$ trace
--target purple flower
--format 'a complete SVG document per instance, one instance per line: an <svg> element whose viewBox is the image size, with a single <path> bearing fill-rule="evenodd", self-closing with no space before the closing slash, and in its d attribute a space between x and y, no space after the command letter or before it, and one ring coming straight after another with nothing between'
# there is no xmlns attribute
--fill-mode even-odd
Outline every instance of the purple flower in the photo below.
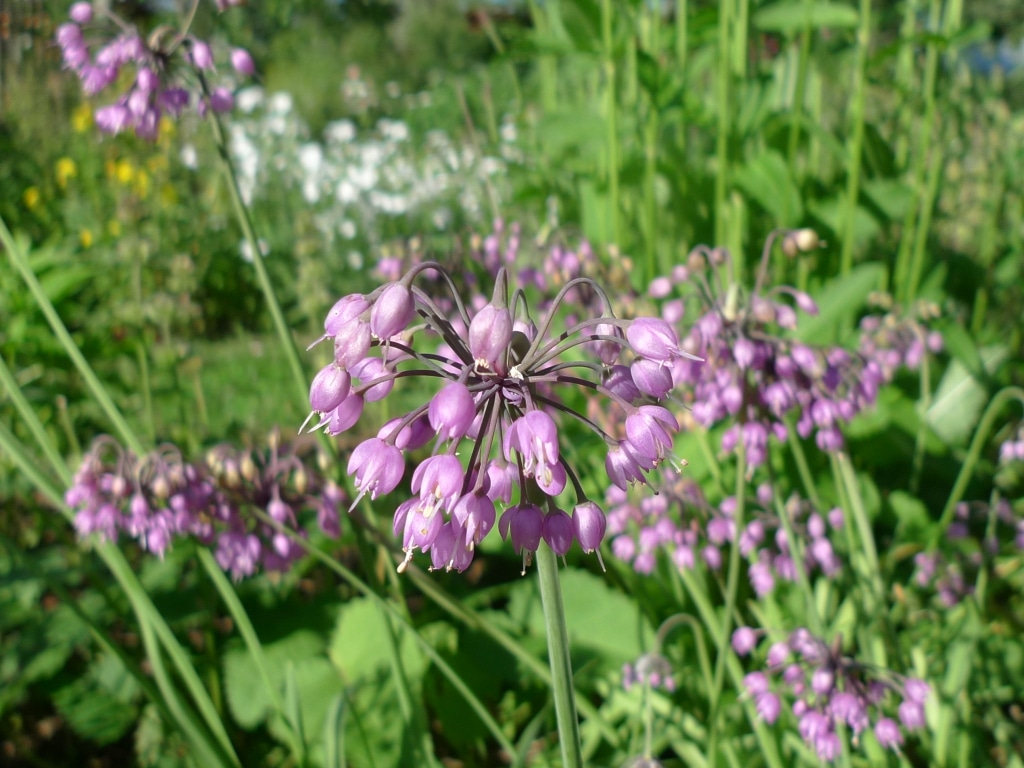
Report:
<svg viewBox="0 0 1024 768"><path fill-rule="evenodd" d="M512 340L513 327L511 314L507 308L488 304L475 315L469 326L469 350L473 358L477 363L497 372L506 372L505 358Z"/></svg>
<svg viewBox="0 0 1024 768"><path fill-rule="evenodd" d="M93 9L91 3L87 2L75 2L71 7L69 11L69 16L75 23L83 25L91 22L93 17Z"/></svg>
<svg viewBox="0 0 1024 768"><path fill-rule="evenodd" d="M734 631L732 637L732 646L737 655L742 656L748 655L756 646L758 641L758 637L756 631L749 627L741 626Z"/></svg>
<svg viewBox="0 0 1024 768"><path fill-rule="evenodd" d="M232 66L240 75L247 77L251 77L255 75L255 64L249 52L241 48L236 48L231 51L230 58Z"/></svg>
<svg viewBox="0 0 1024 768"><path fill-rule="evenodd" d="M443 387L431 401L428 412L430 424L442 440L459 440L466 435L475 417L475 405L471 394L465 384L458 382L451 382Z"/></svg>
<svg viewBox="0 0 1024 768"><path fill-rule="evenodd" d="M397 335L402 332L415 316L415 304L412 293L408 286L400 282L396 282L387 286L373 304L369 322L371 333L379 339L385 340Z"/></svg>
<svg viewBox="0 0 1024 768"><path fill-rule="evenodd" d="M372 500L379 495L390 493L400 482L405 470L405 463L400 451L380 438L371 438L361 443L353 450L348 463L348 473L356 478L355 488L361 496L368 493Z"/></svg>
<svg viewBox="0 0 1024 768"><path fill-rule="evenodd" d="M623 329L643 327L642 317L628 322L614 317L599 286L586 277L572 276L543 314L533 315L500 266L491 300L464 300L437 262L417 262L403 276L389 266L390 283L368 294L354 294L335 303L325 320L322 340L331 339L335 358L311 388L311 406L320 416L315 426L334 434L352 426L362 413L362 402L384 399L412 377L436 386L434 395L377 430L377 439L399 454L433 442L433 453L414 468L411 485L416 503L399 505L394 521L394 533L402 538L406 558L398 568L403 571L417 550L430 553L432 567L459 568L469 565L477 546L493 527L498 505L521 500L498 518L499 533L523 556L524 568L541 542L563 555L577 539L586 552L598 551L607 526L602 509L585 498L579 476L563 456L560 443L565 423L575 421L607 444L609 479L623 487L640 480L658 463L671 456L672 436L679 428L673 414L653 401L670 390L674 381L671 366L639 355ZM380 471L362 454L349 471L360 470L356 486L364 493L385 492L372 484ZM591 417L589 409L605 397L615 409L630 408L625 425ZM557 497L570 489L578 496L571 516L548 502L543 509L526 500ZM601 338L601 365L576 354L592 351L595 334ZM586 392L587 415L576 411L574 391ZM583 305L590 314L559 313L569 301ZM348 392L342 397L338 370L352 376ZM576 259L567 259L558 268L579 269ZM629 364L634 365L643 388L633 382ZM484 263L497 256L488 250L481 256ZM424 323L409 326L417 314ZM439 288L450 295L434 296Z"/></svg>

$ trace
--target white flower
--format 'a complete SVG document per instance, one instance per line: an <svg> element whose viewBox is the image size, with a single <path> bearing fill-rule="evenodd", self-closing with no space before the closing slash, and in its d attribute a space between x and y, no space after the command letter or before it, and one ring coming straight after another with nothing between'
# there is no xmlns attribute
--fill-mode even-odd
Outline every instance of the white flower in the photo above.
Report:
<svg viewBox="0 0 1024 768"><path fill-rule="evenodd" d="M194 145L190 143L183 145L180 152L180 158L183 165L191 170L195 170L198 165L198 158L196 149Z"/></svg>
<svg viewBox="0 0 1024 768"><path fill-rule="evenodd" d="M328 143L344 144L353 141L356 136L356 126L351 120L345 119L332 122L327 125L324 132L325 138Z"/></svg>
<svg viewBox="0 0 1024 768"><path fill-rule="evenodd" d="M268 111L281 115L287 115L293 110L293 98L288 92L276 92L270 98L268 106Z"/></svg>
<svg viewBox="0 0 1024 768"><path fill-rule="evenodd" d="M253 253L249 241L243 239L239 245L239 253L242 259L250 263L253 263ZM258 242L259 249L262 256L267 256L270 252L269 244L264 239L260 238Z"/></svg>
<svg viewBox="0 0 1024 768"><path fill-rule="evenodd" d="M236 108L241 112L246 114L250 113L263 104L265 95L264 90L258 86L252 86L243 89L236 94L235 99Z"/></svg>

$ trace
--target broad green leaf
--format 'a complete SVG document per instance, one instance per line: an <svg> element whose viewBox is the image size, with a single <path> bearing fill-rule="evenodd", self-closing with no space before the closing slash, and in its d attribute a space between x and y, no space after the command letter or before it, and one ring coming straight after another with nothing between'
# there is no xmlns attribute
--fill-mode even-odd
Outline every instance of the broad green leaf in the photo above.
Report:
<svg viewBox="0 0 1024 768"><path fill-rule="evenodd" d="M384 617L379 607L365 597L346 602L339 614L328 655L348 684L376 675L379 671L391 669L391 656ZM402 631L396 631L395 636L406 673L412 678L422 673L425 663L422 655L411 639L402 637Z"/></svg>
<svg viewBox="0 0 1024 768"><path fill-rule="evenodd" d="M808 203L809 211L827 225L830 230L839 233L845 231L847 214L847 203L845 195L838 197L833 197L818 201L812 201ZM880 233L880 224L865 207L858 205L854 214L853 232L855 245L859 248L865 246Z"/></svg>
<svg viewBox="0 0 1024 768"><path fill-rule="evenodd" d="M224 686L229 707L235 720L244 728L254 728L267 717L272 707L263 681L254 662L244 647L238 646L224 653ZM310 658L320 658L324 648L324 641L314 632L307 630L299 630L278 641L263 646L270 671L271 681L278 691L284 692L284 666L287 661L299 662Z"/></svg>
<svg viewBox="0 0 1024 768"><path fill-rule="evenodd" d="M60 714L77 734L98 744L108 744L118 740L129 730L136 720L136 708L96 685L87 677L80 677L68 685L62 687L53 694L53 702Z"/></svg>
<svg viewBox="0 0 1024 768"><path fill-rule="evenodd" d="M734 183L768 212L778 226L793 227L798 225L803 216L803 209L799 192L790 175L788 165L781 155L772 150L767 150L743 164L734 174Z"/></svg>
<svg viewBox="0 0 1024 768"><path fill-rule="evenodd" d="M988 389L955 357L950 363L938 387L926 417L927 424L946 442L961 445L965 443L973 432L989 396ZM985 374L992 374L1008 356L1008 349L1003 344L980 349L980 357Z"/></svg>
<svg viewBox="0 0 1024 768"><path fill-rule="evenodd" d="M833 29L854 28L858 25L858 13L854 8L846 4L816 0L809 2L802 0L785 0L758 10L753 17L753 26L761 31L787 34L799 31L808 24L813 29L829 28Z"/></svg>
<svg viewBox="0 0 1024 768"><path fill-rule="evenodd" d="M901 532L901 539L912 541L924 541L925 536L932 524L932 519L924 502L906 492L899 490L894 490L888 497L887 501L898 521Z"/></svg>
<svg viewBox="0 0 1024 768"><path fill-rule="evenodd" d="M868 295L877 288L884 272L884 266L877 262L868 262L855 267L848 276L835 278L828 282L814 297L819 308L819 315L802 318L795 335L799 339L810 344L826 344L835 342L840 336L843 329L839 328L840 323L850 318L863 306Z"/></svg>
<svg viewBox="0 0 1024 768"><path fill-rule="evenodd" d="M537 134L546 153L555 156L561 155L572 149L602 149L606 138L606 129L603 117L574 110L549 114L544 116L537 127Z"/></svg>
<svg viewBox="0 0 1024 768"><path fill-rule="evenodd" d="M641 615L639 606L635 600L609 587L607 581L584 571L573 569L563 569L560 573L568 633L572 647L600 653L606 661L616 665L638 656L646 650L641 643L641 637L651 637L646 619ZM544 638L544 622L536 585L532 580L525 580L516 585L511 597L509 611L514 615L523 608L532 630L539 637Z"/></svg>
<svg viewBox="0 0 1024 768"><path fill-rule="evenodd" d="M280 665L287 717L294 722L287 725L277 717L271 719L269 728L282 744L289 744L289 729L296 729L305 741L309 734L320 734L333 699L343 690L343 682L335 667L327 658L316 656Z"/></svg>
<svg viewBox="0 0 1024 768"><path fill-rule="evenodd" d="M902 181L895 179L878 178L865 181L863 185L863 194L890 220L900 220L904 218L908 207L913 198L912 190Z"/></svg>

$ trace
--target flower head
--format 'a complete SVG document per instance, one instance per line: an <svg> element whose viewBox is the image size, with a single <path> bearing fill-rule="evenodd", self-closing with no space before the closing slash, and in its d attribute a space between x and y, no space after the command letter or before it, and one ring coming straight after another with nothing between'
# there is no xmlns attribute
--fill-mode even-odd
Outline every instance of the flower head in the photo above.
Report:
<svg viewBox="0 0 1024 768"><path fill-rule="evenodd" d="M536 324L521 292L510 292L508 272L500 269L491 301L480 300L474 313L458 294L435 298L416 284L430 276L447 274L437 262L422 262L371 294L348 296L336 302L325 320L323 340L332 339L335 359L316 379L309 398L319 427L334 435L357 422L362 406L348 410L350 401L387 397L394 385L414 376L443 384L427 402L410 410L356 449L349 466L360 492L374 497L395 488L401 475L397 468L412 446L410 428L428 422L434 438L433 454L420 462L412 473L411 491L417 497L398 506L394 520L394 532L402 538L407 563L417 550L430 553L432 567L467 568L476 548L494 526L499 504L510 504L496 521L499 532L523 558L524 570L542 541L558 554L565 554L575 539L588 553L598 550L607 525L602 510L587 498L580 477L563 455L562 446L570 422L592 432L608 446L609 478L623 485L645 482L647 473L663 462L673 462L673 435L680 429L674 416L656 402L662 386L628 390L608 382L631 361L681 355L662 323L616 319L607 300L598 301L593 318L569 318L565 330L555 330L563 305L573 288L603 297L600 287L585 277L569 280ZM568 404L571 390L583 391L589 399L606 398L628 413L623 436L612 435ZM603 344L614 346L614 356L604 347L598 359L586 357L598 328ZM556 502L570 486L578 499L571 515ZM643 358L630 341L629 328L649 354ZM348 372L352 380L346 392L340 371ZM409 326L417 314L424 324ZM455 286L448 276L441 285Z"/></svg>

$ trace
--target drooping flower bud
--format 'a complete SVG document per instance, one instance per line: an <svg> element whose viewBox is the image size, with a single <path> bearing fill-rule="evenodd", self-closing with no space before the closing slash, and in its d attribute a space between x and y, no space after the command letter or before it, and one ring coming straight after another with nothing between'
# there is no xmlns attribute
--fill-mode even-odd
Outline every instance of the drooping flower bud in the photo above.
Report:
<svg viewBox="0 0 1024 768"><path fill-rule="evenodd" d="M500 308L488 303L472 319L469 328L469 348L474 360L489 369L501 373L505 373L505 357L512 339L513 322L510 311L506 308Z"/></svg>
<svg viewBox="0 0 1024 768"><path fill-rule="evenodd" d="M388 339L402 332L415 316L415 301L412 293L408 286L400 282L396 282L387 286L373 304L370 317L370 329L374 336L380 339Z"/></svg>
<svg viewBox="0 0 1024 768"><path fill-rule="evenodd" d="M249 52L244 49L237 48L232 50L230 58L231 58L232 67L240 74L247 77L252 77L255 73L255 65Z"/></svg>
<svg viewBox="0 0 1024 768"><path fill-rule="evenodd" d="M315 411L322 413L328 413L332 411L348 396L351 382L351 377L349 373L332 363L319 371L312 381L309 398L311 408Z"/></svg>
<svg viewBox="0 0 1024 768"><path fill-rule="evenodd" d="M430 423L442 440L458 440L465 436L475 417L475 403L469 390L462 382L451 382L440 390L430 402L428 413Z"/></svg>

